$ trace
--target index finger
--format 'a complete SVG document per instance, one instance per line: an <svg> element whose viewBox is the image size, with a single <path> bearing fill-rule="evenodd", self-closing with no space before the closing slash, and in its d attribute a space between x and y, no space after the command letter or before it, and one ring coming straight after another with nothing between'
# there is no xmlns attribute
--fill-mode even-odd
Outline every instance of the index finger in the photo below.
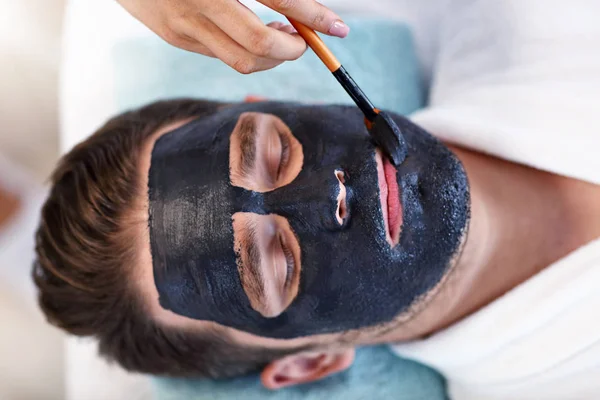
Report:
<svg viewBox="0 0 600 400"><path fill-rule="evenodd" d="M326 34L343 38L349 33L349 27L342 21L340 17L328 8L314 0L257 0L262 4L286 16L296 20L316 31Z"/></svg>

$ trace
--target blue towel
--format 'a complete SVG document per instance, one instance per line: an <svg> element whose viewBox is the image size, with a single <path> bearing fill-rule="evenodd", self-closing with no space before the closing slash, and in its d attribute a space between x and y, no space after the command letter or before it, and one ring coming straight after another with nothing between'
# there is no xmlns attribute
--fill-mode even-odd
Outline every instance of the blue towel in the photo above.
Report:
<svg viewBox="0 0 600 400"><path fill-rule="evenodd" d="M353 104L349 97L320 61L310 50L298 61L286 63L273 70L245 76L237 73L219 61L180 50L167 45L156 37L127 40L115 46L113 54L117 99L117 104L121 110L141 105L155 100L179 97L198 97L226 101L240 101L247 95L261 95L273 100L290 100L311 103ZM353 366L347 371L317 382L273 392L263 389L256 375L222 381L155 378L156 400L296 400L342 399L347 400L370 399L387 400L445 400L445 382L438 373L422 365L394 356L386 346L359 349ZM326 43L377 107L407 114L421 108L424 100L417 61L409 28L396 22L348 17L343 18L353 29L345 40L323 37ZM260 15L263 21L284 20L277 14Z"/></svg>

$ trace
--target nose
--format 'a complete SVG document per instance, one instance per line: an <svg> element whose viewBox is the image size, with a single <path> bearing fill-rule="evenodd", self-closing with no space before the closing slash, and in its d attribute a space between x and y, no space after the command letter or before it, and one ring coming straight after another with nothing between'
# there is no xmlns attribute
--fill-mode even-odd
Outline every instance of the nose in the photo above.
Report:
<svg viewBox="0 0 600 400"><path fill-rule="evenodd" d="M306 176L264 195L264 212L272 212L293 219L307 227L319 225L331 230L339 230L347 225L350 215L350 209L348 200L349 192L346 187L347 175L341 168L329 168L312 172Z"/></svg>
<svg viewBox="0 0 600 400"><path fill-rule="evenodd" d="M348 213L347 207L346 200L347 193L345 185L345 173L341 170L336 170L335 175L338 181L339 185L339 192L337 198L337 206L335 216L337 221L341 226L345 225L347 219Z"/></svg>

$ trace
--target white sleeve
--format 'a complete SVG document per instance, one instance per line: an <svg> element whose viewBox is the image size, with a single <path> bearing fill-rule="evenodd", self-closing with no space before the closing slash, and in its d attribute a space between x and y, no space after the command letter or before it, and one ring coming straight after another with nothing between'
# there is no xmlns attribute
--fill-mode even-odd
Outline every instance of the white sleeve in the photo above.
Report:
<svg viewBox="0 0 600 400"><path fill-rule="evenodd" d="M456 0L450 2L440 26L439 51L434 74L429 107L413 116L415 121L446 141L540 169L600 184L600 92L600 1L596 0Z"/></svg>

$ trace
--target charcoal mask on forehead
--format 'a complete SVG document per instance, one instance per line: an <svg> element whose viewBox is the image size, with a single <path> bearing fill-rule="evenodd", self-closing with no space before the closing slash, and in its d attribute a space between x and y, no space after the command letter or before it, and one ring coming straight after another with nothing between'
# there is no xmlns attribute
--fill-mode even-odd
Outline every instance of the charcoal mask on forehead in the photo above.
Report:
<svg viewBox="0 0 600 400"><path fill-rule="evenodd" d="M154 276L161 306L177 314L200 320L207 320L261 336L281 339L351 330L391 321L441 281L461 244L469 217L469 189L463 167L454 155L436 139L404 118L392 115L405 137L407 157L398 168L397 179L401 197L403 220L399 243L392 248L387 241L379 190L375 150L358 109L344 106L308 106L286 103L235 104L198 119L160 137L153 147L149 177L149 227ZM278 215L287 219L299 242L301 263L299 290L293 302L278 317L266 318L252 308L239 277L231 216L237 212ZM266 193L255 192L231 185L229 173L230 136L241 114L248 111L273 114L286 123L303 148L304 159L301 171L291 183ZM344 170L348 218L342 226L335 221L336 199L339 187L335 170Z"/></svg>

